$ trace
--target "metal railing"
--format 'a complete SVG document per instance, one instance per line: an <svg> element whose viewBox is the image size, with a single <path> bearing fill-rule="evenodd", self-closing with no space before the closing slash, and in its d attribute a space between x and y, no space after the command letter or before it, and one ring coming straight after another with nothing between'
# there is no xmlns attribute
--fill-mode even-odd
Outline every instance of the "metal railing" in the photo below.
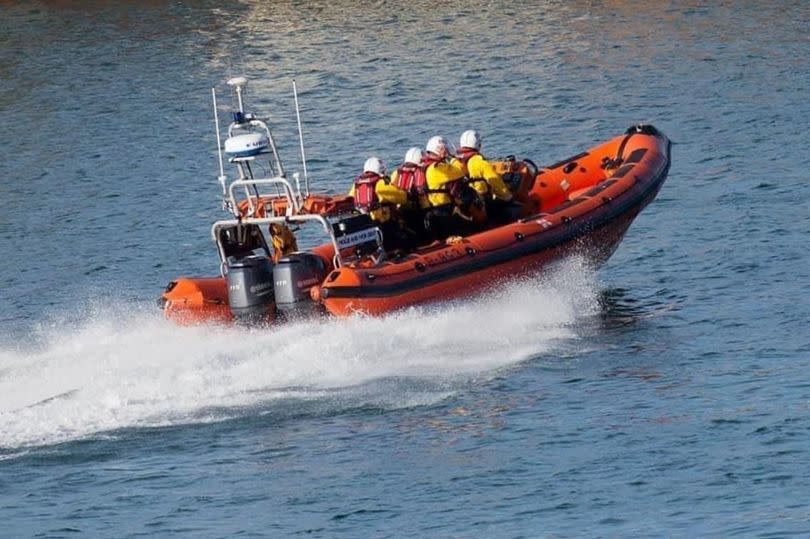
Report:
<svg viewBox="0 0 810 539"><path fill-rule="evenodd" d="M334 263L336 268L343 266L343 262L340 256L340 247L335 236L330 223L322 215L316 214L303 214L299 215L268 217L259 218L251 217L240 219L232 219L216 221L212 226L211 233L213 239L217 245L221 261L225 263L225 255L219 240L219 231L224 228L230 228L249 224L256 225L281 224L286 226L291 224L316 222L322 225L324 231L329 238L334 249L335 255Z"/></svg>
<svg viewBox="0 0 810 539"><path fill-rule="evenodd" d="M292 186L286 178L279 177L271 178L251 179L247 178L239 179L231 182L228 188L228 196L232 210L235 214L238 210L238 206L234 190L239 187L245 187L246 191L246 198L249 210L249 215L255 213L256 207L253 202L254 198L258 201L259 194L257 186L264 185L273 185L280 186L283 190L284 195L287 201L287 209L286 213L288 217L299 212L301 208L299 201ZM253 187L255 191L255 195L250 194L249 187Z"/></svg>

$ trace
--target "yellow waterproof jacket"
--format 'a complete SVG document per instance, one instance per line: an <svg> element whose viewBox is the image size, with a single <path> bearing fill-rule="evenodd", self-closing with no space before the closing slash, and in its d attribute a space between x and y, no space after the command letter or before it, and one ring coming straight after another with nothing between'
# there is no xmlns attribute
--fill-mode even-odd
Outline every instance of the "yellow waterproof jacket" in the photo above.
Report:
<svg viewBox="0 0 810 539"><path fill-rule="evenodd" d="M486 198L491 194L493 198L505 201L512 200L512 195L502 178L495 170L493 166L480 154L474 154L467 162L467 176L470 180L469 185L475 189L478 193Z"/></svg>
<svg viewBox="0 0 810 539"><path fill-rule="evenodd" d="M408 201L407 193L394 185L388 183L388 178L383 178L375 184L375 191L380 207L369 212L370 217L377 222L384 223L391 219L393 212L393 206L404 204ZM354 197L355 193L355 186L353 183L348 195Z"/></svg>
<svg viewBox="0 0 810 539"><path fill-rule="evenodd" d="M427 167L426 174L426 181L429 193L427 198L431 207L441 206L453 203L452 199L448 193L444 192L447 188L447 184L465 178L465 173L464 164L453 158L450 162L443 161L431 164Z"/></svg>

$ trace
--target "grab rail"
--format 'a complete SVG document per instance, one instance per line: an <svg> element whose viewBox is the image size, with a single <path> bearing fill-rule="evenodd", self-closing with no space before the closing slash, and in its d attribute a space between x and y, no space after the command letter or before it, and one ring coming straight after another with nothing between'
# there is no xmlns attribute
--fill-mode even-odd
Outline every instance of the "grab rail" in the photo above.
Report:
<svg viewBox="0 0 810 539"><path fill-rule="evenodd" d="M341 267L343 263L340 253L340 249L331 226L327 220L322 215L316 214L303 214L297 215L273 217L233 219L216 221L212 226L211 231L212 238L216 242L220 256L221 261L224 262L224 255L219 240L219 229L250 224L258 225L267 224L282 224L286 225L293 223L317 222L321 224L331 243L334 248L336 267Z"/></svg>
<svg viewBox="0 0 810 539"><path fill-rule="evenodd" d="M287 213L289 214L291 208L295 214L301 210L300 205L293 189L289 182L286 178L278 177L274 178L254 179L241 179L233 181L229 186L228 190L228 194L234 213L238 207L234 191L235 187L254 187L255 190L257 185L282 185L285 197L287 200ZM251 215L255 210L253 202L253 198L248 191L246 198ZM258 197L258 190L256 190L257 195Z"/></svg>

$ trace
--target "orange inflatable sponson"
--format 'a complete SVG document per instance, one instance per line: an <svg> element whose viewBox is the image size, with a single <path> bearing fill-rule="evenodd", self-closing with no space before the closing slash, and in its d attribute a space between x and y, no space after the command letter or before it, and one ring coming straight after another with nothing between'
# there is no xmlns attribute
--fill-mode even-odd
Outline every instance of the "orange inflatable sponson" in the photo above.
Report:
<svg viewBox="0 0 810 539"><path fill-rule="evenodd" d="M211 277L209 278L179 278L171 282L158 300L159 305L163 310L167 317L180 324L187 325L206 322L217 323L229 323L234 320L228 304L227 285L225 279L221 277Z"/></svg>

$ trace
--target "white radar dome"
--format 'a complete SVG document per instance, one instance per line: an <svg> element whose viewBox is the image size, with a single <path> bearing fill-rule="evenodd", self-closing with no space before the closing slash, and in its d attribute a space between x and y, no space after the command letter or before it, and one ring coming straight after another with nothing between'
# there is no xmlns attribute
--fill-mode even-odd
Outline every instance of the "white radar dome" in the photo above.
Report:
<svg viewBox="0 0 810 539"><path fill-rule="evenodd" d="M231 157L248 157L257 155L267 148L269 144L266 134L262 133L247 133L238 135L228 138L225 142L225 153Z"/></svg>

